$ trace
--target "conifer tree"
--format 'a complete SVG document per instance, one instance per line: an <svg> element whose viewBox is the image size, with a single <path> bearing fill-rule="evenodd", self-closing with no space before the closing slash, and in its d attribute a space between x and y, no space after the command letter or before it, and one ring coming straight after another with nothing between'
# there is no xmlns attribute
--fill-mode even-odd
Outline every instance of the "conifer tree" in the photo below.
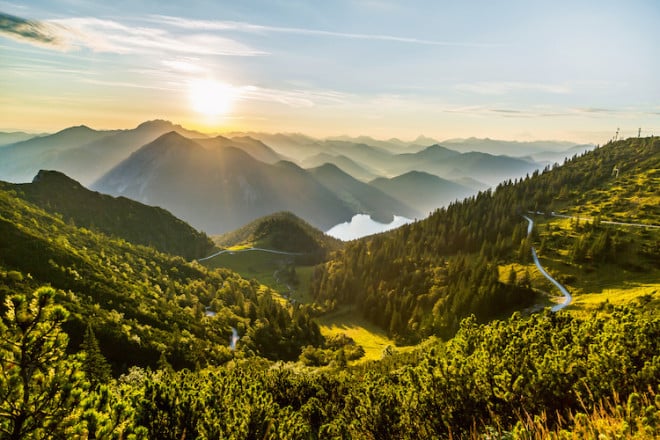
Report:
<svg viewBox="0 0 660 440"><path fill-rule="evenodd" d="M76 421L77 408L84 385L79 362L68 358L65 352L68 339L61 327L68 315L65 309L53 304L54 288L41 287L30 300L23 295L14 295L6 300L6 312L0 324L0 437L15 440L30 438L65 438L64 429Z"/></svg>
<svg viewBox="0 0 660 440"><path fill-rule="evenodd" d="M82 365L83 370L86 374L88 379L93 388L100 384L107 383L111 378L111 367L101 352L91 324L88 325L81 347L85 354L85 355Z"/></svg>

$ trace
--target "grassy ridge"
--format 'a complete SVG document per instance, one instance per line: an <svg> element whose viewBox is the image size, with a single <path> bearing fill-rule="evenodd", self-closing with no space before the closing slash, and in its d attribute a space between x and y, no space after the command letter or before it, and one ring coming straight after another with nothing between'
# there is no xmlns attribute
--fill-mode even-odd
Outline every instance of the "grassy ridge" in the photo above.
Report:
<svg viewBox="0 0 660 440"><path fill-rule="evenodd" d="M536 243L541 263L554 276L567 287L574 297L573 304L567 309L573 312L581 313L604 307L607 303L615 305L638 303L654 313L658 313L660 302L660 266L659 255L653 251L649 253L644 252L644 246L660 243L660 230L603 224L597 227L600 234L607 232L620 247L617 254L607 261L599 261L596 255L588 255L581 261L574 261L574 248L582 235L592 226L583 222L582 226L576 224L574 220L550 218L551 219L539 219Z"/></svg>

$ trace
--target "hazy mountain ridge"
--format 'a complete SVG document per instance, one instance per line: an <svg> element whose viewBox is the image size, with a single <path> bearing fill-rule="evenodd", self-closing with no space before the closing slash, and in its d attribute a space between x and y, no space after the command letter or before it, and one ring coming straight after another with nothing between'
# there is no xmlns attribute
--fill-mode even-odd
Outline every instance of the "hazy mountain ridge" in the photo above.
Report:
<svg viewBox="0 0 660 440"><path fill-rule="evenodd" d="M41 170L35 177L32 183L22 184L12 184L0 181L0 189L16 191L17 196L53 214L60 214L64 220L89 229L97 230L111 236L122 238L132 243L152 246L157 250L189 259L197 258L207 255L213 247L213 243L205 234L201 233L163 209L144 205L138 202L122 197L116 198L88 190L76 181L59 172Z"/></svg>
<svg viewBox="0 0 660 440"><path fill-rule="evenodd" d="M356 137L341 136L318 140L298 135L267 135L250 132L250 136L260 139L267 143L272 139L288 151L290 157L294 158L303 166L325 156L344 156L362 167L368 166L369 170L381 177L394 177L410 171L423 171L447 179L478 176L480 180L491 186L509 178L520 177L542 167L545 163L536 163L533 158L524 159L490 152L487 148L500 145L499 141L490 141L480 144L486 148L480 152L470 151L458 151L452 148L454 144L436 143L423 147L417 142L429 142L435 139L421 137L410 143L399 141L378 141L366 136ZM502 141L503 144L516 146L518 153L525 149L528 143ZM335 158L328 160L351 174L346 163L342 166ZM534 144L540 148L555 144L551 142ZM559 146L574 146L574 144L558 142ZM464 147L465 143L455 143Z"/></svg>
<svg viewBox="0 0 660 440"><path fill-rule="evenodd" d="M417 218L421 216L421 212L411 207L405 203L373 186L359 181L332 164L325 164L310 170L311 175L328 188L332 189L339 197L357 213L369 213L374 220L381 223L392 223L394 213L409 218Z"/></svg>
<svg viewBox="0 0 660 440"><path fill-rule="evenodd" d="M360 180L364 181L368 181L377 177L378 173L363 163L359 163L344 155L335 155L327 153L319 153L316 155L306 159L300 164L305 168L315 168L327 163L335 165L343 171Z"/></svg>
<svg viewBox="0 0 660 440"><path fill-rule="evenodd" d="M279 161L287 159L283 156L259 140L246 136L239 136L228 138L221 136L202 139L193 139L199 144L207 148L221 148L232 147L240 149L244 151L254 158L264 163L273 164Z"/></svg>
<svg viewBox="0 0 660 440"><path fill-rule="evenodd" d="M0 151L0 179L15 182L29 182L35 176L39 169L47 168L57 168L46 166L58 160L61 156L66 155L67 151L78 147L111 134L110 132L97 131L82 125L67 128L56 133L40 137L33 138L20 142L5 146Z"/></svg>
<svg viewBox="0 0 660 440"><path fill-rule="evenodd" d="M167 121L161 120L143 122L134 129L97 131L85 126L71 127L54 134L31 139L4 147L0 152L0 179L15 182L28 182L41 169L54 169L62 172L86 185L90 184L138 148L165 133L173 130L190 137L206 137L202 133L191 131Z"/></svg>
<svg viewBox="0 0 660 440"><path fill-rule="evenodd" d="M164 206L180 217L210 233L219 233L237 228L256 218L283 210L292 211L322 228L327 228L352 216L353 212L331 191L319 183L304 170L290 162L281 162L271 165L260 162L241 150L231 147L209 150L191 140L174 133L169 133L138 150L96 183L93 188L115 195L123 195L150 204Z"/></svg>
<svg viewBox="0 0 660 440"><path fill-rule="evenodd" d="M417 153L397 155L388 171L392 175L398 175L410 171L422 171L452 180L463 177L478 176L479 180L491 185L495 185L502 181L511 178L521 177L540 168L540 164L530 161L503 155L496 156L488 153L474 152L460 153L439 145L434 145Z"/></svg>
<svg viewBox="0 0 660 440"><path fill-rule="evenodd" d="M124 195L147 204L162 206L208 232L222 232L236 228L258 217L282 210L291 210L325 231L359 213L374 214L379 221L387 223L395 214L414 219L429 211L430 205L418 203L422 210L401 200L420 198L411 193L391 193L388 201L379 190L373 203L355 191L371 191L351 180L355 178L367 183L379 177L394 178L412 171L419 171L457 182L475 177L486 185L494 185L504 180L523 176L542 166L531 158L524 159L474 152L462 153L438 144L423 147L419 144L435 140L421 136L410 143L396 139L380 141L367 136L317 139L301 134L232 133L227 136L209 137L163 120L147 121L131 130L96 131L84 126L70 128L55 134L4 147L0 152L0 179L11 181L29 181L39 169L56 169L84 184L114 195ZM171 146L140 155L138 161L134 154L168 132L176 132L182 135L171 142L188 145L186 151L173 152ZM318 168L327 163L337 166L345 175L331 183L321 184L299 167ZM457 192L450 194L444 191L441 202L464 198L464 189L449 185ZM216 170L211 164L228 159L233 168L218 165ZM283 160L297 163L296 167L277 165ZM177 176L177 185L167 180L165 174ZM470 181L469 187L483 189L483 184ZM182 159L178 162L167 158L171 153ZM215 199L204 195L217 194ZM241 157L239 150L248 154ZM286 183L292 179L297 183Z"/></svg>
<svg viewBox="0 0 660 440"><path fill-rule="evenodd" d="M412 171L393 178L378 178L370 182L370 185L374 186L386 193L400 200L404 200L411 206L423 213L428 213L439 207L445 206L454 201L476 194L477 190L455 182L441 178L435 175L419 171Z"/></svg>
<svg viewBox="0 0 660 440"><path fill-rule="evenodd" d="M12 132L0 132L0 147L24 141L38 137L42 137L48 135L45 133L30 133L18 131Z"/></svg>
<svg viewBox="0 0 660 440"><path fill-rule="evenodd" d="M478 138L473 137L469 138L448 139L439 143L460 152L467 152L476 151L487 152L496 155L507 155L515 157L519 157L528 155L531 156L542 153L560 153L575 147L583 147L587 149L593 148L594 145L590 144L579 145L574 142L549 140L545 141L514 141L500 140L488 138Z"/></svg>

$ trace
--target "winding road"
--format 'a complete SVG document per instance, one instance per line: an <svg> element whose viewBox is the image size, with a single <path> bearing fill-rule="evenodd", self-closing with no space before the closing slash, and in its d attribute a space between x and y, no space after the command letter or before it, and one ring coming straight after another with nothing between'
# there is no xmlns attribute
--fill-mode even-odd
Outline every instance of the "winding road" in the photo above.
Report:
<svg viewBox="0 0 660 440"><path fill-rule="evenodd" d="M566 288L557 281L547 273L540 263L535 249L532 245L531 251L534 262L540 272L551 282L559 289L564 296L564 300L563 302L552 307L550 311L556 312L563 309L571 303L572 299L571 295ZM523 216L528 222L527 236L529 236L532 231L534 223L531 217Z"/></svg>
<svg viewBox="0 0 660 440"><path fill-rule="evenodd" d="M297 256L306 254L302 253L297 253L281 251L269 249L252 247L243 249L235 250L224 249L206 257L200 258L196 261L205 261L222 254L228 253L232 255L236 253L239 253L253 251L260 251L265 252L282 255Z"/></svg>

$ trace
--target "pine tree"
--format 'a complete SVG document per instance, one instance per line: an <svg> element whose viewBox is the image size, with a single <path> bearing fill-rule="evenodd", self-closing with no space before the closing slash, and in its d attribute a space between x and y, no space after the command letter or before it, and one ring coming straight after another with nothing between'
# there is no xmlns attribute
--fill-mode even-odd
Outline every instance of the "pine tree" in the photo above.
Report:
<svg viewBox="0 0 660 440"><path fill-rule="evenodd" d="M85 354L85 355L82 365L83 370L86 374L88 379L93 388L100 384L107 383L111 378L111 367L101 352L91 324L88 325L81 347Z"/></svg>
<svg viewBox="0 0 660 440"><path fill-rule="evenodd" d="M79 362L66 356L65 350L69 339L60 327L69 314L62 307L53 305L54 289L47 287L39 288L30 300L23 295L14 295L6 300L6 312L0 324L0 437L15 440L30 438L63 438L65 428L76 422L77 406L80 401L84 383Z"/></svg>
<svg viewBox="0 0 660 440"><path fill-rule="evenodd" d="M509 273L508 278L508 284L513 285L515 285L517 280L517 276L516 272L512 266Z"/></svg>

